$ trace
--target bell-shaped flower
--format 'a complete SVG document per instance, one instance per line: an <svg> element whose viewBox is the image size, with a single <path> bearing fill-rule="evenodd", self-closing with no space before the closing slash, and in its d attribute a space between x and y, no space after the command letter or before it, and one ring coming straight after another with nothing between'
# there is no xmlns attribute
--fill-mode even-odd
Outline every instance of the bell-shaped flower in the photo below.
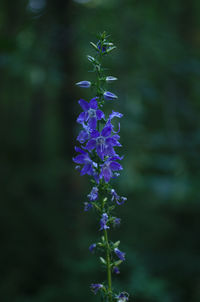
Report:
<svg viewBox="0 0 200 302"><path fill-rule="evenodd" d="M86 145L86 149L89 151L93 150L95 148L98 155L103 161L104 157L105 156L115 156L116 154L113 147L116 146L121 147L121 145L118 140L120 139L119 135L115 134L116 135L112 135L112 127L111 123L107 123L100 133L97 130L92 132L91 134L91 138L89 140Z"/></svg>
<svg viewBox="0 0 200 302"><path fill-rule="evenodd" d="M88 198L91 200L89 201L94 201L98 199L98 188L97 187L93 187L91 191L88 195Z"/></svg>
<svg viewBox="0 0 200 302"><path fill-rule="evenodd" d="M114 251L118 258L123 261L125 260L125 253L121 251L117 248L115 248Z"/></svg>
<svg viewBox="0 0 200 302"><path fill-rule="evenodd" d="M100 230L105 230L110 228L108 225L107 227L108 217L107 213L103 213L102 216L101 220L100 221Z"/></svg>
<svg viewBox="0 0 200 302"><path fill-rule="evenodd" d="M124 292L120 293L120 294L116 296L117 302L125 302L129 300L129 296L128 293Z"/></svg>
<svg viewBox="0 0 200 302"><path fill-rule="evenodd" d="M75 150L80 153L80 154L73 158L73 160L75 163L83 165L83 167L80 172L81 175L83 175L87 174L95 177L96 173L95 168L97 168L97 163L96 163L93 161L91 159L88 153L80 148L76 147L75 146Z"/></svg>
<svg viewBox="0 0 200 302"><path fill-rule="evenodd" d="M112 157L106 160L101 166L100 178L104 178L104 179L107 184L110 180L112 178L115 176L114 171L118 171L123 169L122 166L115 160L121 160L122 158L118 156L114 156L116 157Z"/></svg>
<svg viewBox="0 0 200 302"><path fill-rule="evenodd" d="M85 122L87 122L89 129L93 130L96 129L97 125L97 120L101 120L101 119L105 118L105 117L104 113L100 110L98 108L98 103L96 99L97 98L93 98L89 103L86 101L82 99L79 100L79 103L83 110L83 112L78 116L77 121L78 123L82 124Z"/></svg>

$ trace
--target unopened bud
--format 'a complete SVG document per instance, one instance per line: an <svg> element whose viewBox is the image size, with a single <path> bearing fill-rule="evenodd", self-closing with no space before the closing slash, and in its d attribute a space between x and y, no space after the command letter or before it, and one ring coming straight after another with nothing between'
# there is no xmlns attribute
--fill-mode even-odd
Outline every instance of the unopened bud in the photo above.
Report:
<svg viewBox="0 0 200 302"><path fill-rule="evenodd" d="M82 88L90 88L91 84L91 82L89 81L83 81L76 83L76 85Z"/></svg>
<svg viewBox="0 0 200 302"><path fill-rule="evenodd" d="M113 82L113 81L117 80L117 78L112 76L107 76L106 78L106 82Z"/></svg>

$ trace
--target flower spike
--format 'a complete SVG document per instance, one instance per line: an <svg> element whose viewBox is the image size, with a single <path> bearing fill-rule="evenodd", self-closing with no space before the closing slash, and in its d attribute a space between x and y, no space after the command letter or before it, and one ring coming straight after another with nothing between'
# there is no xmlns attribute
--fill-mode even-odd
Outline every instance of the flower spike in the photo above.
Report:
<svg viewBox="0 0 200 302"><path fill-rule="evenodd" d="M118 123L118 130L114 129L113 118L122 118L123 114L114 110L106 115L103 110L106 101L113 101L118 99L117 95L107 90L106 85L116 81L116 77L103 74L105 70L102 66L102 59L111 53L116 47L108 38L107 34L104 31L99 37L97 43L89 42L95 51L95 56L88 55L87 58L92 65L97 77L97 81L82 81L75 84L82 88L93 88L97 91L89 101L81 98L78 102L81 108L80 112L77 118L77 122L81 128L76 140L80 143L79 147L74 147L77 154L72 158L76 165L76 170L82 175L88 175L92 184L86 200L84 203L84 212L90 211L97 214L98 220L100 239L97 243L93 243L89 246L89 250L92 254L101 253L99 258L101 264L106 270L107 281L100 283L91 283L91 289L94 294L100 293L103 301L116 302L124 302L128 301L129 296L126 292L116 293L112 286L112 274L120 275L119 267L125 260L125 253L119 249L120 241L112 242L108 237L110 229L120 226L121 219L115 216L113 212L116 207L123 204L128 198L118 195L112 185L112 180L121 174L118 173L123 170L121 163L123 157L117 154L118 147L122 147L120 140L120 123Z"/></svg>

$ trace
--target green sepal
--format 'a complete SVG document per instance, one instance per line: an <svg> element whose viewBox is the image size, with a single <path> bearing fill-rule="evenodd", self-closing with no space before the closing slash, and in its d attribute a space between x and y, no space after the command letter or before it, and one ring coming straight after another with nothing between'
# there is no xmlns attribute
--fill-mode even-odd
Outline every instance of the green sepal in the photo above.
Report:
<svg viewBox="0 0 200 302"><path fill-rule="evenodd" d="M107 264L106 260L102 257L99 257L100 260L102 264L106 265Z"/></svg>
<svg viewBox="0 0 200 302"><path fill-rule="evenodd" d="M116 49L116 46L112 46L114 47L110 47L107 51L106 49L106 53L110 53L112 50Z"/></svg>
<svg viewBox="0 0 200 302"><path fill-rule="evenodd" d="M114 266L118 266L124 261L121 260L119 260L113 263Z"/></svg>
<svg viewBox="0 0 200 302"><path fill-rule="evenodd" d="M118 241L113 244L113 248L117 248L119 246L120 242L121 241Z"/></svg>

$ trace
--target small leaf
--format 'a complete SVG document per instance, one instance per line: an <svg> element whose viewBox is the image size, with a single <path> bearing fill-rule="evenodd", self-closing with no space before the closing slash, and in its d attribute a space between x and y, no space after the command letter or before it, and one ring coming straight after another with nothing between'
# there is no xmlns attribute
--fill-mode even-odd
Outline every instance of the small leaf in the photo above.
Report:
<svg viewBox="0 0 200 302"><path fill-rule="evenodd" d="M98 47L97 46L97 45L92 42L90 42L91 46L92 46L96 49L95 50L99 51Z"/></svg>
<svg viewBox="0 0 200 302"><path fill-rule="evenodd" d="M92 63L96 61L95 58L89 55L87 57L90 62L92 62Z"/></svg>

